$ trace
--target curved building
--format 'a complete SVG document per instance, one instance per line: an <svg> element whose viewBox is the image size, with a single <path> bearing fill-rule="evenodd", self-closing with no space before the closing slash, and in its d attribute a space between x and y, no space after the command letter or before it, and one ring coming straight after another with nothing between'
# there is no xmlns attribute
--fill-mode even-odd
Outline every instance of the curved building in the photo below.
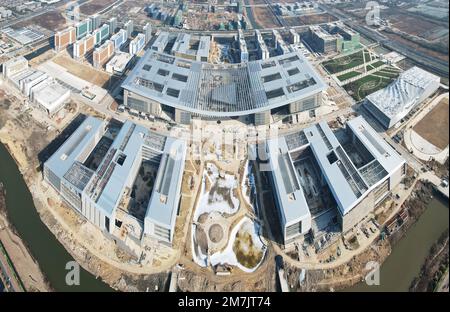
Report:
<svg viewBox="0 0 450 312"><path fill-rule="evenodd" d="M254 123L258 125L271 123L271 111L285 107L289 114L313 109L321 105L321 92L326 89L326 85L305 58L299 52L294 52L267 59L236 64L226 64L220 65L190 60L162 53L149 49L136 65L122 85L124 92L124 104L130 108L157 116L166 111L172 114L176 122L188 124L193 116L218 118L243 116L248 115L254 116Z"/></svg>

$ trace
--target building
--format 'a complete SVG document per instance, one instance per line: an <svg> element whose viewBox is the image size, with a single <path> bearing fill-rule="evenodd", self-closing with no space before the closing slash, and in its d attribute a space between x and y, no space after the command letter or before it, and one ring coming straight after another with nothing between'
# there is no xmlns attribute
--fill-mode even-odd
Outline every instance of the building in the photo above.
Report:
<svg viewBox="0 0 450 312"><path fill-rule="evenodd" d="M94 35L88 34L88 35L77 41L73 44L73 56L74 58L79 59L83 57L88 53L94 49L96 42L96 38Z"/></svg>
<svg viewBox="0 0 450 312"><path fill-rule="evenodd" d="M54 38L54 43L55 51L57 52L61 51L65 49L76 41L76 31L75 27L69 27L64 30L56 32Z"/></svg>
<svg viewBox="0 0 450 312"><path fill-rule="evenodd" d="M80 22L79 22L75 25L76 33L76 39L78 40L83 38L92 32L92 23L91 19L88 18L84 20Z"/></svg>
<svg viewBox="0 0 450 312"><path fill-rule="evenodd" d="M113 17L109 20L108 24L109 22L110 35L113 36L111 35L115 34L117 27L117 18Z"/></svg>
<svg viewBox="0 0 450 312"><path fill-rule="evenodd" d="M125 71L126 67L127 68L128 64L132 58L132 55L128 53L124 52L117 52L113 57L106 65L106 70L108 73L122 75Z"/></svg>
<svg viewBox="0 0 450 312"><path fill-rule="evenodd" d="M287 54L291 51L290 50L283 39L281 35L277 30L273 30L273 36L275 43L275 47L277 50L278 54Z"/></svg>
<svg viewBox="0 0 450 312"><path fill-rule="evenodd" d="M94 50L93 55L93 66L96 68L100 68L108 62L113 55L114 53L114 43L110 40L108 40L99 47Z"/></svg>
<svg viewBox="0 0 450 312"><path fill-rule="evenodd" d="M242 30L240 29L238 32L238 37L240 53L240 61L241 63L250 61L249 60L249 55L247 46L244 35Z"/></svg>
<svg viewBox="0 0 450 312"><path fill-rule="evenodd" d="M305 58L296 52L262 61L252 61L247 63L218 65L179 58L149 49L128 75L122 86L124 90L124 104L130 108L157 116L163 111L173 116L176 122L189 123L192 116L197 116L211 118L226 118L242 116L248 116L254 120L255 124L268 124L271 120L271 110L286 109L290 114L314 109L321 105L322 99L322 91L326 90L326 85Z"/></svg>
<svg viewBox="0 0 450 312"><path fill-rule="evenodd" d="M23 57L21 56L3 63L3 75L11 83L34 103L40 108L47 112L50 116L52 115L61 109L70 97L70 91L57 83L54 79L51 78L45 73L28 67L28 61Z"/></svg>
<svg viewBox="0 0 450 312"><path fill-rule="evenodd" d="M101 23L101 16L99 14L95 14L90 17L92 27L92 31L98 29L100 27Z"/></svg>
<svg viewBox="0 0 450 312"><path fill-rule="evenodd" d="M210 36L197 36L185 33L179 33L172 48L172 54L178 57L202 62L206 62L209 60L209 56L211 40Z"/></svg>
<svg viewBox="0 0 450 312"><path fill-rule="evenodd" d="M159 135L129 121L122 124L114 136L104 121L88 116L77 129L44 164L43 179L56 190L67 204L78 213L105 232L111 234L114 239L120 239L125 230L134 242L150 237L167 244L172 243L180 196L181 184L186 154L186 145L184 141ZM125 204L130 198L130 193L143 162L157 167L157 173L147 206L139 207L143 213Z"/></svg>
<svg viewBox="0 0 450 312"><path fill-rule="evenodd" d="M31 89L31 98L32 102L36 104L50 116L52 116L64 107L65 103L69 100L71 94L70 90L66 89L53 79L48 78L35 86Z"/></svg>
<svg viewBox="0 0 450 312"><path fill-rule="evenodd" d="M354 31L340 22L333 23L320 26L310 26L308 34L310 46L317 52L323 53L340 52L348 53L361 48L359 33Z"/></svg>
<svg viewBox="0 0 450 312"><path fill-rule="evenodd" d="M103 42L108 38L110 33L109 26L108 24L103 24L100 28L96 29L93 33L94 38L95 36L95 45L99 45Z"/></svg>
<svg viewBox="0 0 450 312"><path fill-rule="evenodd" d="M20 57L14 58L9 60L2 64L2 70L4 79L5 78L9 78L23 71L28 69L28 60L24 58L26 57L21 56Z"/></svg>
<svg viewBox="0 0 450 312"><path fill-rule="evenodd" d="M168 32L161 32L153 43L150 49L161 53L164 52L164 51L166 47L169 42L169 38L170 36Z"/></svg>
<svg viewBox="0 0 450 312"><path fill-rule="evenodd" d="M329 34L326 30L319 26L315 25L316 26L310 26L308 35L309 35L310 46L314 49L314 51L326 54L327 53L335 52L339 51L338 48L338 41L340 41L342 37L338 34Z"/></svg>
<svg viewBox="0 0 450 312"><path fill-rule="evenodd" d="M289 37L291 41L290 43L292 44L296 44L300 43L300 36L296 31L296 30L291 28L289 31Z"/></svg>
<svg viewBox="0 0 450 312"><path fill-rule="evenodd" d="M371 94L366 97L364 104L367 109L385 128L389 128L393 126L403 119L410 111L429 97L439 89L440 81L439 77L417 67L414 67L404 72L393 82L386 87Z"/></svg>
<svg viewBox="0 0 450 312"><path fill-rule="evenodd" d="M136 38L131 41L129 45L129 52L131 56L138 54L144 48L145 44L145 34L140 33L140 34L137 35Z"/></svg>
<svg viewBox="0 0 450 312"><path fill-rule="evenodd" d="M256 39L258 43L258 48L259 58L263 60L265 60L269 58L270 57L270 53L261 34L261 32L257 29L256 28L255 33Z"/></svg>
<svg viewBox="0 0 450 312"><path fill-rule="evenodd" d="M22 46L37 42L38 41L45 38L45 36L42 32L37 30L30 27L21 27L14 29L10 27L6 27L1 30L2 33L12 40L19 43Z"/></svg>
<svg viewBox="0 0 450 312"><path fill-rule="evenodd" d="M143 30L145 35L145 44L146 44L151 40L152 36L152 28L150 24L148 23L144 26Z"/></svg>
<svg viewBox="0 0 450 312"><path fill-rule="evenodd" d="M114 49L117 51L119 51L123 45L124 44L126 43L127 39L127 31L123 29L122 29L110 38L110 41L112 41L114 45Z"/></svg>
<svg viewBox="0 0 450 312"><path fill-rule="evenodd" d="M325 229L328 223L336 219L342 232L347 232L370 214L391 192L401 181L406 172L406 162L391 146L387 144L363 118L359 116L347 122L346 127L333 132L324 121L297 132L275 139L268 140L266 146L267 157L278 210L285 244L289 244L308 232L315 236ZM323 220L321 216L328 214L328 219Z"/></svg>
<svg viewBox="0 0 450 312"><path fill-rule="evenodd" d="M130 39L132 38L132 36L134 29L134 22L131 20L130 20L125 23L124 28L126 31L127 38Z"/></svg>

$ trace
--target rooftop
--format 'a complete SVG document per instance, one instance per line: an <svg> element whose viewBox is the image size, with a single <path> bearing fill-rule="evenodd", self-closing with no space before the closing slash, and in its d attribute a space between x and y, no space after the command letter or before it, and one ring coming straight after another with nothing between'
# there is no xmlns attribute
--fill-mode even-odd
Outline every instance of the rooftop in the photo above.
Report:
<svg viewBox="0 0 450 312"><path fill-rule="evenodd" d="M134 68L122 85L123 88L168 106L204 115L223 116L236 116L265 111L311 96L325 89L326 85L305 58L299 52L294 52L262 61L252 61L248 63L217 65L188 60L157 52L149 49ZM292 68L297 68L296 74L288 75Z"/></svg>
<svg viewBox="0 0 450 312"><path fill-rule="evenodd" d="M417 104L421 96L427 88L433 84L440 84L440 78L437 76L417 67L412 67L412 68L400 74L399 77L385 88L377 91L367 96L366 99L368 100L387 116L391 118L406 111L408 111Z"/></svg>

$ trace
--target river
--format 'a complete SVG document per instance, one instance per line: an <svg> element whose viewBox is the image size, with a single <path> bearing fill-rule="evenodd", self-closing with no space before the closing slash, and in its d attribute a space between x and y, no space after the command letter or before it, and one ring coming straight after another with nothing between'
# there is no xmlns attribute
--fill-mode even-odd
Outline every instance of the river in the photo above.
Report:
<svg viewBox="0 0 450 312"><path fill-rule="evenodd" d="M391 292L394 291L401 292L408 291L410 285L414 278L419 274L421 267L429 253L431 247L445 230L449 228L449 208L447 199L441 198L441 195L436 195L431 201L426 209L417 222L408 229L406 234L393 248L392 252L381 266L380 273L380 286L370 286L363 282L345 290L348 291L364 291L368 292L377 291Z"/></svg>
<svg viewBox="0 0 450 312"><path fill-rule="evenodd" d="M10 155L4 145L0 144L0 181L4 184L6 191L6 204L10 222L14 225L22 239L28 246L33 256L38 262L43 273L46 277L53 289L57 291L113 291L107 284L96 278L84 269L80 267L80 284L72 286L66 285L65 278L67 273L66 264L74 259L64 248L41 220L34 206L31 194L14 160Z"/></svg>

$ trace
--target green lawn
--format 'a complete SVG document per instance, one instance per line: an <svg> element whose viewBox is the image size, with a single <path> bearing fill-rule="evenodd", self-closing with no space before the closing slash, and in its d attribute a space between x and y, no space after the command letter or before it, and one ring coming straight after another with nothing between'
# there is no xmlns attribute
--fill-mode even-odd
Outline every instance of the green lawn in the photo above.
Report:
<svg viewBox="0 0 450 312"><path fill-rule="evenodd" d="M349 69L355 67L364 63L363 51L359 51L354 53L334 59L323 63L322 65L328 72L332 74L340 72L344 70Z"/></svg>
<svg viewBox="0 0 450 312"><path fill-rule="evenodd" d="M344 86L345 90L357 101L364 99L368 95L372 93L385 87L393 81L393 79L389 78L375 77L377 76L369 75L348 84Z"/></svg>
<svg viewBox="0 0 450 312"><path fill-rule="evenodd" d="M336 77L341 81L344 81L353 77L360 75L362 73L355 71L351 71L342 75Z"/></svg>

